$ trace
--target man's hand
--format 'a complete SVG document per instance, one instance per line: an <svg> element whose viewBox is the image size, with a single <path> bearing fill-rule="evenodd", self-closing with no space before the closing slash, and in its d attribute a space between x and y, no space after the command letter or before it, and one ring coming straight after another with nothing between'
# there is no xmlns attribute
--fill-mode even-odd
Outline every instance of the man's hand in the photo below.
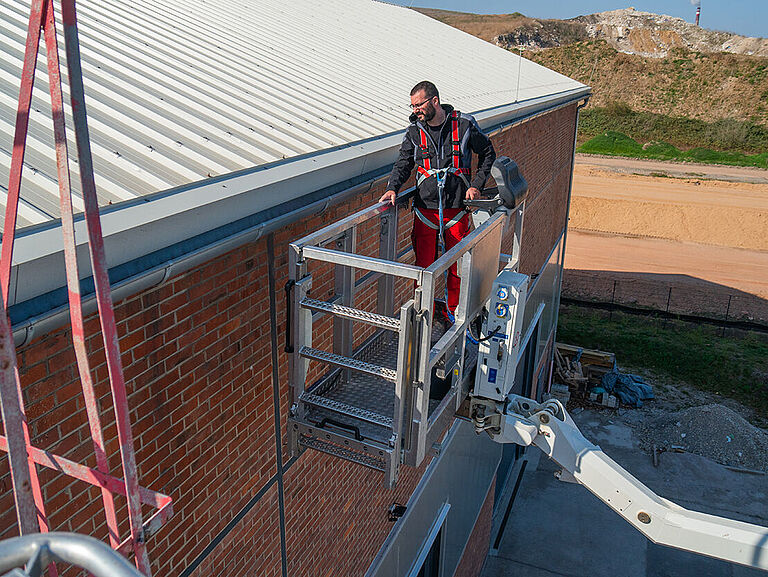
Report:
<svg viewBox="0 0 768 577"><path fill-rule="evenodd" d="M393 205L395 204L396 194L394 190L387 190L382 196L379 200L379 202L387 202L392 204Z"/></svg>
<svg viewBox="0 0 768 577"><path fill-rule="evenodd" d="M467 200L473 200L480 197L481 193L478 188L473 187L471 187L467 189L466 194L465 196Z"/></svg>

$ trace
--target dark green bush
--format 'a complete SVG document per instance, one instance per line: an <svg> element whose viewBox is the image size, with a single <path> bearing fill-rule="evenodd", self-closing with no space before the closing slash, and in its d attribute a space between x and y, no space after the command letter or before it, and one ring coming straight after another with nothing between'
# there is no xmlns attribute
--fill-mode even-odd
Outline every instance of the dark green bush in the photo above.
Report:
<svg viewBox="0 0 768 577"><path fill-rule="evenodd" d="M596 137L592 139L580 147L580 152L598 154L602 154L626 156L643 156L643 151L642 147L639 143L622 133L614 131L609 131L604 134Z"/></svg>

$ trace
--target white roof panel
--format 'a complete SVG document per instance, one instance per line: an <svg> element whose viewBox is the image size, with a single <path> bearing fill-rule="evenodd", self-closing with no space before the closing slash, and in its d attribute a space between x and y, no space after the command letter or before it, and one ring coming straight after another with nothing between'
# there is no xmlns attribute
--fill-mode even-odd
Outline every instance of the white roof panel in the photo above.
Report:
<svg viewBox="0 0 768 577"><path fill-rule="evenodd" d="M584 87L577 82L414 11L398 6L367 0L80 0L77 5L86 101L98 193L102 204L111 204L221 175L400 131L407 123L410 87L428 78L439 86L442 101L471 112L557 94ZM57 188L44 45L40 49L27 147L19 227L58 218ZM3 0L0 12L0 205L7 192L13 129L29 11L29 0ZM68 116L70 154L75 150ZM60 27L60 59L65 59ZM73 173L73 188L79 189L77 172ZM65 100L69 91L63 74ZM83 205L76 197L76 211Z"/></svg>

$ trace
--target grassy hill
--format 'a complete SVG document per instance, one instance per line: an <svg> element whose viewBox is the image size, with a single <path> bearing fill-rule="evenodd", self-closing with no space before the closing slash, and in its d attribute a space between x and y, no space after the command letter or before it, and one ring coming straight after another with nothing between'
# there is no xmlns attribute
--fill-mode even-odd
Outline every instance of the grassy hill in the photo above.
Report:
<svg viewBox="0 0 768 577"><path fill-rule="evenodd" d="M710 122L727 119L745 121L768 126L768 58L722 53L698 53L677 49L667 58L650 58L620 53L602 40L587 40L563 46L537 51L528 51L523 54L534 61L592 86L594 93L591 105L596 107L609 105L614 102L624 102L636 111L698 119Z"/></svg>
<svg viewBox="0 0 768 577"><path fill-rule="evenodd" d="M611 131L619 132L637 141L640 146L652 142L668 143L684 152L700 147L754 155L768 152L768 58L719 52L696 52L679 47L670 49L667 57L653 58L620 52L603 39L585 38L575 21L535 20L518 13L503 15L482 15L418 8L422 13L493 43L509 44L508 38L553 47L523 51L525 57L593 87L593 96L588 107L582 113L580 127L580 144ZM761 158L757 162L761 166L766 162Z"/></svg>
<svg viewBox="0 0 768 577"><path fill-rule="evenodd" d="M529 23L531 19L518 12L499 15L486 15L425 8L414 8L416 11L489 42L494 42L494 38L498 36L525 24Z"/></svg>
<svg viewBox="0 0 768 577"><path fill-rule="evenodd" d="M758 154L768 152L768 126L728 118L709 122L699 119L632 110L630 106L624 103L614 101L603 107L589 107L581 112L579 128L579 144L612 131L620 132L643 144L651 142L665 142L683 150L687 150L699 147L750 154Z"/></svg>

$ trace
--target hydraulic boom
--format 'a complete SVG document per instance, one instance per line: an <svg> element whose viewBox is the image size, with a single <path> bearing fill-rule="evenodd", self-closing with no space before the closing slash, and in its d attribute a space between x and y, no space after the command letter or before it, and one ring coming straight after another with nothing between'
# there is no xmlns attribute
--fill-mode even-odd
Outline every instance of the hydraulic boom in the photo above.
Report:
<svg viewBox="0 0 768 577"><path fill-rule="evenodd" d="M535 445L562 468L557 475L560 480L579 483L589 490L653 542L768 571L768 528L689 510L657 495L584 437L561 403L554 399L541 403L516 395L509 395L505 402L473 397L471 401L470 413L478 434L484 431L495 441L501 443L514 443L524 446Z"/></svg>

